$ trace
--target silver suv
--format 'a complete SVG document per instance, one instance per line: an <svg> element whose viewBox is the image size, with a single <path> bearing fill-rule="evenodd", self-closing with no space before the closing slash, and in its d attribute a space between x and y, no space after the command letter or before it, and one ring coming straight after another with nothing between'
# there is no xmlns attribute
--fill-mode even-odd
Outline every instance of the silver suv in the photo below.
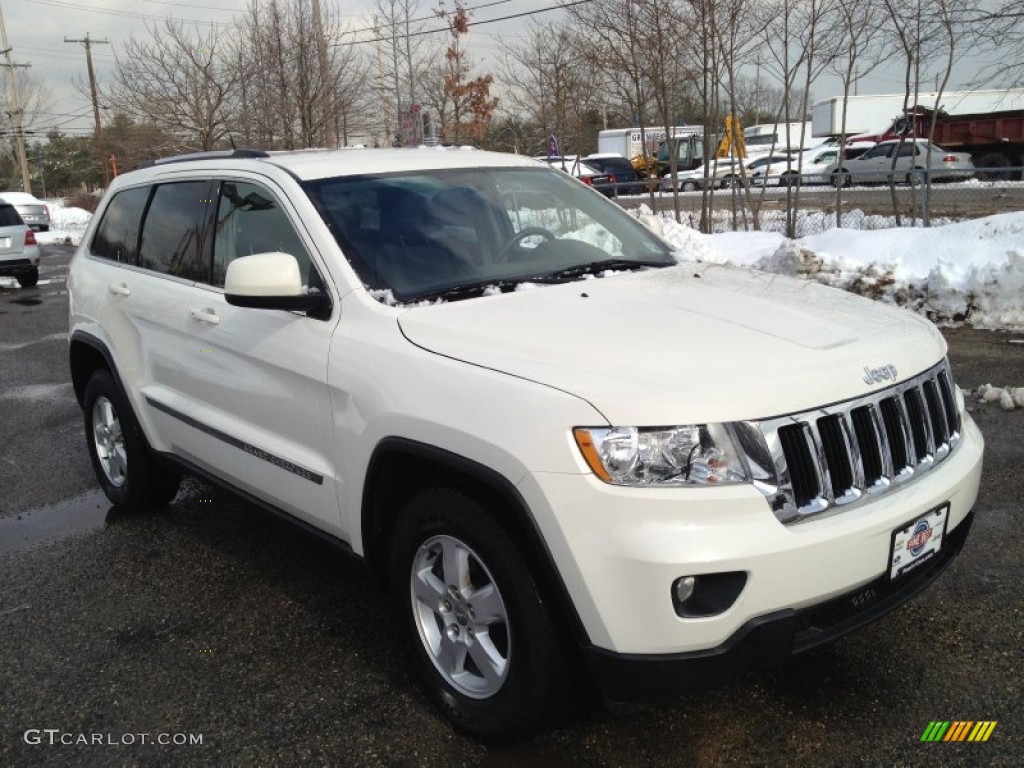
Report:
<svg viewBox="0 0 1024 768"><path fill-rule="evenodd" d="M117 178L102 202L69 269L71 369L97 479L115 505L140 510L170 501L184 472L199 474L317 529L369 564L390 586L394 614L428 690L455 724L480 737L519 736L549 721L576 670L609 702L648 701L753 664L774 663L833 639L900 605L931 582L961 549L970 526L981 473L982 440L954 383L940 333L919 316L817 285L687 262L643 223L565 173L526 158L459 149L239 152L172 159Z"/></svg>
<svg viewBox="0 0 1024 768"><path fill-rule="evenodd" d="M14 277L21 287L33 287L38 283L39 273L40 252L33 232L23 221L13 205L0 201L0 276Z"/></svg>

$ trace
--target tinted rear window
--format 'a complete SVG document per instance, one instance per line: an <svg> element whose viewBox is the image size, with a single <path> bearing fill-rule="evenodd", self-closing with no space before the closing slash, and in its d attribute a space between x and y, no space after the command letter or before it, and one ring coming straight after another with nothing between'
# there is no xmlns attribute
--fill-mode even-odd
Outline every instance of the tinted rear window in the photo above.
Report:
<svg viewBox="0 0 1024 768"><path fill-rule="evenodd" d="M20 216L13 206L6 204L2 204L0 207L0 226L12 226L23 225L23 222Z"/></svg>
<svg viewBox="0 0 1024 768"><path fill-rule="evenodd" d="M103 218L91 245L91 252L95 255L124 263L136 264L138 255L138 239L141 220L150 191L150 187L140 187L122 191L114 196L103 214Z"/></svg>

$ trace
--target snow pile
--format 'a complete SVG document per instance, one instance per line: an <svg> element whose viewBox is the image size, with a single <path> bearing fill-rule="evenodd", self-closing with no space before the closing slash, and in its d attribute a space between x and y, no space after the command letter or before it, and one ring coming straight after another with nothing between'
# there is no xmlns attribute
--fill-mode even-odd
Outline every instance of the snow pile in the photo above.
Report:
<svg viewBox="0 0 1024 768"><path fill-rule="evenodd" d="M1003 410L1008 411L1017 408L1024 408L1024 387L995 387L990 384L984 384L975 392L980 402L990 403L997 402Z"/></svg>
<svg viewBox="0 0 1024 768"><path fill-rule="evenodd" d="M46 232L36 232L36 238L38 243L42 245L58 244L79 245L93 214L83 209L72 207L64 207L57 202L47 201L50 214L50 230Z"/></svg>
<svg viewBox="0 0 1024 768"><path fill-rule="evenodd" d="M680 260L743 265L774 273L803 277L891 303L912 308L941 323L969 322L973 327L1024 330L1024 211L928 228L851 229L833 228L791 241L774 232L740 232L706 235L666 218L663 233Z"/></svg>

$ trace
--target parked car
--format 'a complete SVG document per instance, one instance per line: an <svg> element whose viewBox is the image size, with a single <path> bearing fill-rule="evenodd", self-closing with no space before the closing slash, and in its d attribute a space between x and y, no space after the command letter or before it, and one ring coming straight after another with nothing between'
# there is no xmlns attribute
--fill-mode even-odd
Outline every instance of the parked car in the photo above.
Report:
<svg viewBox="0 0 1024 768"><path fill-rule="evenodd" d="M891 178L898 183L923 183L926 177L934 181L943 180L960 180L973 177L975 169L971 156L967 153L951 152L924 139L911 140L880 142L857 157L834 163L827 171L832 184L836 186L847 186L853 183L887 183Z"/></svg>
<svg viewBox="0 0 1024 768"><path fill-rule="evenodd" d="M293 152L228 151L168 159L119 176L111 183L69 265L69 368L97 481L113 504L127 512L158 508L176 495L182 473L197 473L311 529L368 563L391 597L371 614L336 605L339 622L382 622L407 644L426 689L452 723L477 737L509 739L550 725L569 691L592 690L617 703L657 700L754 665L776 664L855 630L919 594L956 557L967 537L980 482L983 440L954 381L941 334L919 315L825 286L723 266L679 265L651 215L641 221L558 170L510 154L424 148ZM942 605L919 600L920 647L939 642L927 623Z"/></svg>
<svg viewBox="0 0 1024 768"><path fill-rule="evenodd" d="M796 155L782 154L776 154L757 158L746 165L746 172L751 184L759 186L784 186L796 184L799 178L797 167L798 161Z"/></svg>
<svg viewBox="0 0 1024 768"><path fill-rule="evenodd" d="M709 174L705 183L705 169L703 164L690 170L677 172L675 179L670 175L663 177L661 191L671 191L675 185L681 192L688 192L703 189L706 182L713 188L728 188L738 184L742 173L741 169L742 159L714 158L711 162Z"/></svg>
<svg viewBox="0 0 1024 768"><path fill-rule="evenodd" d="M605 173L582 160L578 155L570 156L542 157L536 158L579 179L585 185L593 187L609 198L614 196L616 178L613 174Z"/></svg>
<svg viewBox="0 0 1024 768"><path fill-rule="evenodd" d="M15 207L9 203L0 200L0 276L14 277L21 287L33 287L38 283L40 254L33 231L25 224Z"/></svg>
<svg viewBox="0 0 1024 768"><path fill-rule="evenodd" d="M16 208L24 223L36 231L48 231L51 223L49 207L42 201L30 194L22 192L4 192L0 194L1 199L11 204Z"/></svg>
<svg viewBox="0 0 1024 768"><path fill-rule="evenodd" d="M640 180L632 163L621 155L607 154L591 154L582 158L583 162L600 172L614 177L614 195L639 194L645 187Z"/></svg>

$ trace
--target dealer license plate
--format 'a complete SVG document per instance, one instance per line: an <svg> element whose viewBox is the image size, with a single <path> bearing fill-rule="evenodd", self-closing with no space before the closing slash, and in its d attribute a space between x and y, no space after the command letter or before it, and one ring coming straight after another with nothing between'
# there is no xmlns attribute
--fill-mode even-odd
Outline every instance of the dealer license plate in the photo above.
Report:
<svg viewBox="0 0 1024 768"><path fill-rule="evenodd" d="M905 575L937 556L943 544L949 508L947 503L917 518L893 532L890 556L890 579L895 579Z"/></svg>
<svg viewBox="0 0 1024 768"><path fill-rule="evenodd" d="M11 237L4 237L0 239L0 248L10 248L11 244Z"/></svg>

